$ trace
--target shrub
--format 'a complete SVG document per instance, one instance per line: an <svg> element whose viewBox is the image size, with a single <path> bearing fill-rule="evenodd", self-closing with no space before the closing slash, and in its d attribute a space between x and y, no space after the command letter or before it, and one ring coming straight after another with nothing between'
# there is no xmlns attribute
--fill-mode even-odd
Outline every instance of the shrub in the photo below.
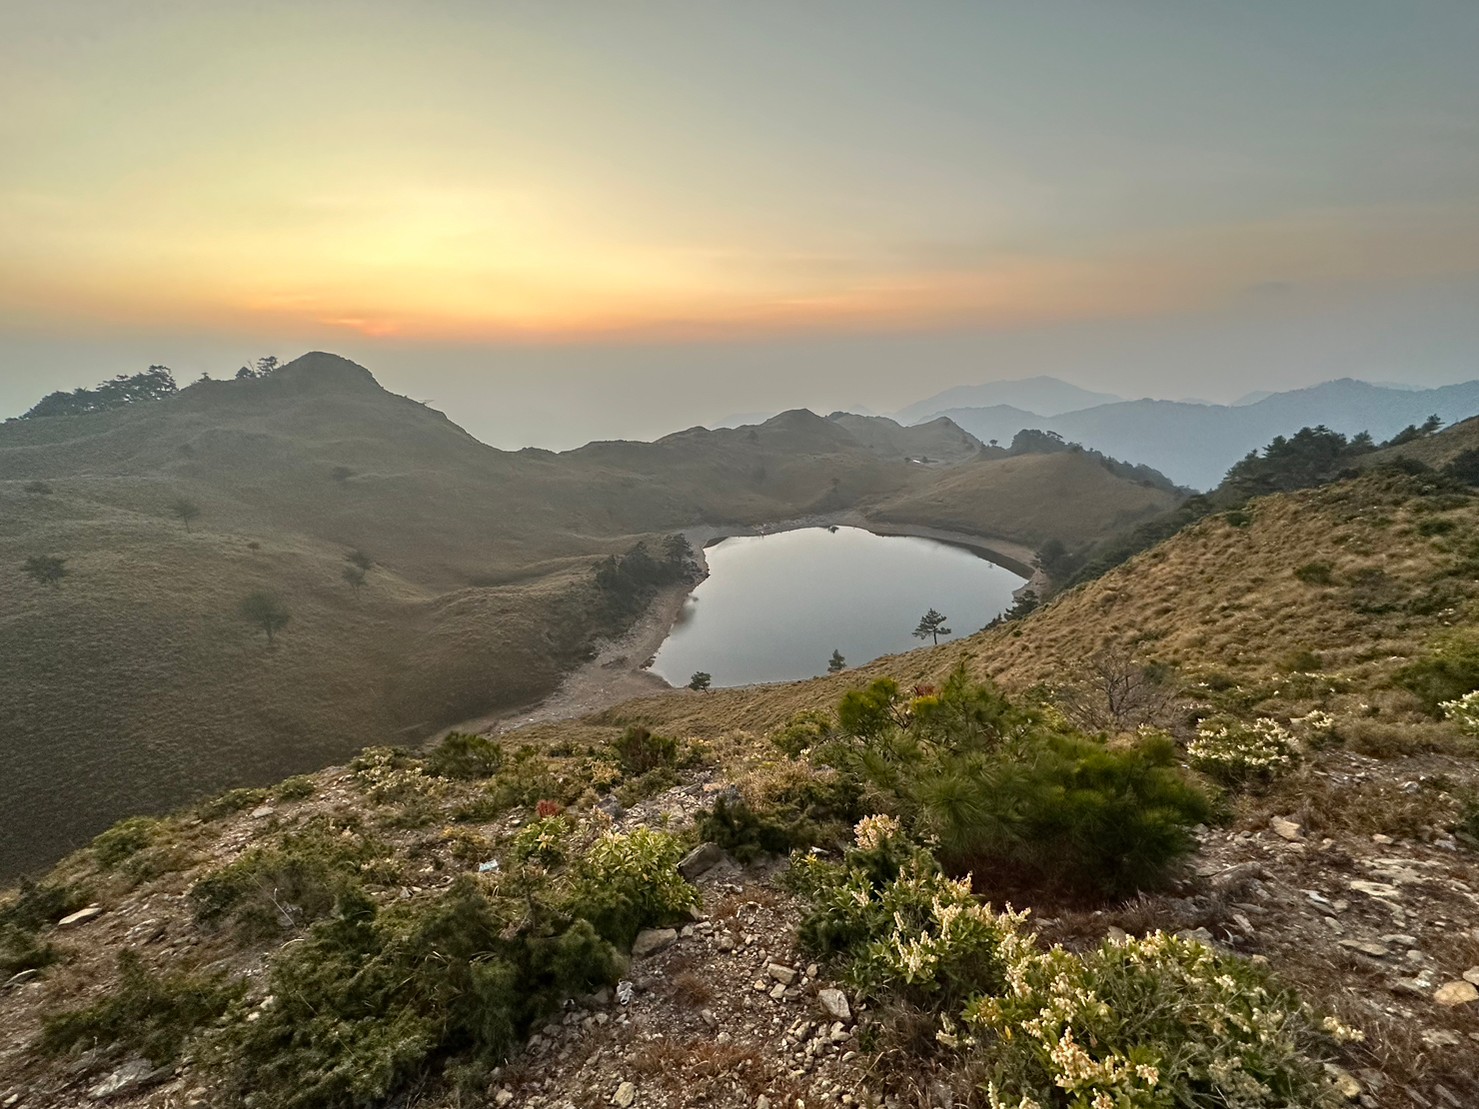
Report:
<svg viewBox="0 0 1479 1109"><path fill-rule="evenodd" d="M279 844L252 848L230 863L199 879L188 893L197 922L203 925L232 924L248 937L266 937L303 926L329 914L340 900L359 886L364 865L384 852L377 843L355 835L342 836L325 825L286 835Z"/></svg>
<svg viewBox="0 0 1479 1109"><path fill-rule="evenodd" d="M94 856L101 867L112 870L136 854L152 846L169 828L167 822L154 817L138 816L124 819L96 837L91 845Z"/></svg>
<svg viewBox="0 0 1479 1109"><path fill-rule="evenodd" d="M851 827L862 814L859 781L832 768L817 768L805 763L792 763L753 775L744 794L719 795L712 809L699 815L699 838L715 842L740 862L750 862L764 855L779 855L819 845L835 845L848 841Z"/></svg>
<svg viewBox="0 0 1479 1109"><path fill-rule="evenodd" d="M474 878L461 877L442 894L378 911L359 894L347 897L337 917L317 924L303 942L286 949L270 969L269 988L276 1001L255 1022L236 1025L228 1035L232 1088L284 1109L351 1109L383 1102L426 1071L434 1061L463 1058L468 1069L482 1072L503 1061L531 1026L567 999L615 978L615 954L586 922L528 915L528 904L504 902Z"/></svg>
<svg viewBox="0 0 1479 1109"><path fill-rule="evenodd" d="M41 943L34 932L11 925L0 924L0 981L20 972L41 968L57 961L60 957L58 950L51 943Z"/></svg>
<svg viewBox="0 0 1479 1109"><path fill-rule="evenodd" d="M154 974L145 969L135 952L125 950L118 954L118 983L101 1000L83 1008L45 1016L40 1048L54 1054L78 1045L122 1046L159 1066L172 1064L194 1033L219 1019L244 991L245 982L228 980L225 976L184 973Z"/></svg>
<svg viewBox="0 0 1479 1109"><path fill-rule="evenodd" d="M275 798L280 801L294 801L307 799L315 794L317 787L314 779L309 775L299 775L286 779L277 785L273 793Z"/></svg>
<svg viewBox="0 0 1479 1109"><path fill-rule="evenodd" d="M634 725L627 728L619 738L611 744L618 762L627 774L641 775L662 767L672 767L676 765L678 754L678 745L675 739L654 734L644 727Z"/></svg>
<svg viewBox="0 0 1479 1109"><path fill-rule="evenodd" d="M1464 734L1479 738L1479 690L1474 690L1458 698L1440 703L1439 707L1443 710L1445 717L1454 723Z"/></svg>
<svg viewBox="0 0 1479 1109"><path fill-rule="evenodd" d="M1186 749L1192 765L1225 785L1238 786L1275 777L1292 768L1297 761L1290 733L1276 721L1262 717L1250 724L1224 718L1204 720L1198 727L1196 736Z"/></svg>
<svg viewBox="0 0 1479 1109"><path fill-rule="evenodd" d="M268 798L268 793L265 789L253 788L237 788L229 791L198 806L196 812L202 821L212 821L263 804Z"/></svg>
<svg viewBox="0 0 1479 1109"><path fill-rule="evenodd" d="M697 903L697 893L678 873L675 866L685 852L681 841L667 833L639 827L628 834L608 833L599 838L575 861L573 877L564 907L568 915L589 921L599 935L620 947L628 946L639 930L649 924L673 920Z"/></svg>
<svg viewBox="0 0 1479 1109"><path fill-rule="evenodd" d="M437 777L460 779L479 779L491 777L499 771L503 762L503 749L496 740L486 736L454 731L445 736L429 753L426 759L426 769Z"/></svg>
<svg viewBox="0 0 1479 1109"><path fill-rule="evenodd" d="M567 848L572 829L568 821L558 815L551 815L530 822L518 830L510 840L507 856L512 863L536 862L546 867L559 866L566 861Z"/></svg>
<svg viewBox="0 0 1479 1109"><path fill-rule="evenodd" d="M85 886L51 881L35 882L23 879L13 899L0 906L0 929L13 928L23 932L33 933L54 923L63 917L87 905L90 900L90 892Z"/></svg>
<svg viewBox="0 0 1479 1109"><path fill-rule="evenodd" d="M1426 657L1413 661L1396 672L1393 679L1398 686L1412 692L1434 717L1442 714L1442 702L1458 700L1479 687L1479 640L1454 637L1435 644Z"/></svg>
<svg viewBox="0 0 1479 1109"><path fill-rule="evenodd" d="M1333 567L1327 562L1311 562L1302 565L1295 570L1294 575L1298 580L1307 584L1320 585L1330 585L1334 583Z"/></svg>
<svg viewBox="0 0 1479 1109"><path fill-rule="evenodd" d="M770 735L770 742L784 753L793 758L799 757L803 752L827 740L832 734L832 720L827 714L814 711L806 711L796 715L782 728Z"/></svg>
<svg viewBox="0 0 1479 1109"><path fill-rule="evenodd" d="M1334 1037L1357 1038L1333 1020L1321 1025L1295 995L1276 986L1265 972L1235 957L1219 955L1203 944L1157 932L1145 937L1111 940L1082 957L1056 947L1044 952L1024 943L1009 948L1016 956L1006 973L1012 986L1000 996L980 996L966 1006L962 1018L967 1035L978 1037L992 1075L986 1103L994 1109L1018 1109L1022 1105L1131 1106L1235 1106L1247 1109L1336 1104L1319 1057L1331 1049ZM945 1040L960 1042L947 1028Z"/></svg>
<svg viewBox="0 0 1479 1109"><path fill-rule="evenodd" d="M1053 885L1117 895L1159 883L1195 844L1189 828L1210 817L1210 802L1177 768L1174 744L1155 734L1118 748L1081 735L1041 711L1017 708L992 687L972 685L959 671L939 690L903 703L892 683L876 683L839 709L855 735L866 735L841 761L873 790L872 805L900 812L915 835L937 839L946 870L1014 884Z"/></svg>

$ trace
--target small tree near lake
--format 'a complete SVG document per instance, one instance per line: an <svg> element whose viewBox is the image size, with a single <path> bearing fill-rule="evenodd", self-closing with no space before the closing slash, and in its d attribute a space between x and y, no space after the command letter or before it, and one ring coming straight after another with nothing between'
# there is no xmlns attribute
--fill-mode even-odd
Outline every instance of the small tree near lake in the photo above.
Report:
<svg viewBox="0 0 1479 1109"><path fill-rule="evenodd" d="M914 637L921 639L930 638L937 645L939 635L952 635L952 630L946 626L947 617L931 607L922 618L913 633Z"/></svg>
<svg viewBox="0 0 1479 1109"><path fill-rule="evenodd" d="M836 673L840 672L846 668L846 663L845 658L838 649L835 648L828 663L828 673Z"/></svg>
<svg viewBox="0 0 1479 1109"><path fill-rule="evenodd" d="M699 692L706 692L710 687L712 681L712 677L708 672L698 671L693 674L688 685L688 689Z"/></svg>
<svg viewBox="0 0 1479 1109"><path fill-rule="evenodd" d="M269 646L273 645L275 634L279 631L290 621L291 615L277 598L265 592L257 591L244 598L239 607L239 614L262 629L266 635Z"/></svg>
<svg viewBox="0 0 1479 1109"><path fill-rule="evenodd" d="M343 569L342 576L344 581L348 583L357 597L360 589L366 582L366 571L357 565L348 565Z"/></svg>
<svg viewBox="0 0 1479 1109"><path fill-rule="evenodd" d="M174 501L170 507L171 513L179 519L185 526L187 533L191 531L191 523L200 516L202 510L199 505L192 501L183 497Z"/></svg>

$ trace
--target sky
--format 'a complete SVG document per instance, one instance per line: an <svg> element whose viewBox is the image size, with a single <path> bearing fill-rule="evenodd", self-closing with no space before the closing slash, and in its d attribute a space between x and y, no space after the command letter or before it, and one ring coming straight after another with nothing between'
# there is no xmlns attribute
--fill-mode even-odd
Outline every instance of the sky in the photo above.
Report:
<svg viewBox="0 0 1479 1109"><path fill-rule="evenodd" d="M1046 373L1118 394L1221 399L1346 376L1430 386L1479 376L1479 3L1249 0L1036 0L1032 3L848 0L712 2L276 0L5 0L0 5L0 417L20 413L41 395L163 362L183 378L228 374L249 357L329 349L366 364L388 388L430 401L489 443L565 447L596 437L648 437L737 412L860 407L886 413L948 386Z"/></svg>

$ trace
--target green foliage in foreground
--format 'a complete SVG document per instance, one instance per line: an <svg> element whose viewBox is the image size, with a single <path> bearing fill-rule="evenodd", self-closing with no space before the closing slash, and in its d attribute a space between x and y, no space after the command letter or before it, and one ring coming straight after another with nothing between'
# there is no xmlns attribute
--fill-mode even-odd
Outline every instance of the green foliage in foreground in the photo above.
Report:
<svg viewBox="0 0 1479 1109"><path fill-rule="evenodd" d="M859 823L856 846L837 864L802 855L794 858L790 882L812 902L800 938L811 950L840 960L853 987L882 1006L905 1005L939 1020L937 1041L987 1081L987 1102L993 1109L1194 1106L1264 1109L1334 1105L1339 1102L1319 1062L1346 1030L1333 1022L1318 1025L1314 1014L1258 967L1200 944L1159 933L1107 943L1085 954L1043 948L1021 927L1027 914L997 913L973 897L968 882L945 878L930 854L906 840L897 821L879 816Z"/></svg>
<svg viewBox="0 0 1479 1109"><path fill-rule="evenodd" d="M256 847L197 881L188 894L198 923L205 925L234 925L246 937L268 937L302 926L331 913L339 899L358 887L363 869L386 850L374 841L354 835L343 835L326 826L310 826L303 831L290 833L277 843Z"/></svg>
<svg viewBox="0 0 1479 1109"><path fill-rule="evenodd" d="M444 737L429 753L425 761L427 772L439 777L458 779L479 779L491 777L498 772L503 763L503 750L497 740L483 735L453 731Z"/></svg>
<svg viewBox="0 0 1479 1109"><path fill-rule="evenodd" d="M607 834L589 844L567 870L551 875L542 865L515 866L495 880L462 876L442 894L380 910L353 889L341 896L335 916L314 926L304 941L284 949L272 965L268 989L275 999L255 1022L234 1024L225 1037L223 1058L233 1060L231 1082L238 1093L253 1092L282 1109L343 1109L379 1103L449 1058L481 1072L502 1062L533 1026L565 1000L615 980L624 964L618 952L646 924L672 920L695 901L694 891L675 872L682 844L663 834L640 829L628 836Z"/></svg>
<svg viewBox="0 0 1479 1109"><path fill-rule="evenodd" d="M676 739L655 734L643 726L634 725L628 727L612 744L613 752L619 765L627 775L640 775L664 767L674 767L678 759L678 745Z"/></svg>
<svg viewBox="0 0 1479 1109"><path fill-rule="evenodd" d="M1432 715L1441 717L1443 702L1456 700L1479 687L1479 639L1455 636L1434 645L1426 656L1413 662L1398 670L1393 679L1396 684L1417 696Z"/></svg>
<svg viewBox="0 0 1479 1109"><path fill-rule="evenodd" d="M869 785L876 808L899 813L913 833L938 840L940 859L951 873L975 872L977 883L1003 881L1013 887L1058 887L1118 896L1158 885L1195 845L1190 829L1212 816L1211 800L1178 769L1174 745L1165 736L1146 736L1134 743L1112 747L1037 713L1015 707L993 688L973 684L958 670L939 691L907 699L886 679L843 697L838 716L845 739L826 745L826 758Z"/></svg>
<svg viewBox="0 0 1479 1109"><path fill-rule="evenodd" d="M156 975L146 970L135 953L124 950L118 955L119 983L113 991L91 1006L48 1016L43 1023L42 1050L57 1053L77 1045L90 1047L95 1044L123 1046L157 1065L173 1064L191 1036L220 1018L244 991L244 982L228 980L225 976L179 973Z"/></svg>

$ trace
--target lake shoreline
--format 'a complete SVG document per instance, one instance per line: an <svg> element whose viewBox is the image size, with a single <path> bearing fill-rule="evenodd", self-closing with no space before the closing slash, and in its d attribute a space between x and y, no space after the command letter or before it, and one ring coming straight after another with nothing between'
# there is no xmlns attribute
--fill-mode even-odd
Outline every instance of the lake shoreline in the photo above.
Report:
<svg viewBox="0 0 1479 1109"><path fill-rule="evenodd" d="M809 528L852 527L883 537L906 537L927 539L962 548L1027 580L1012 593L1016 596L1031 588L1041 592L1042 574L1031 565L1035 552L1025 546L1008 541L920 525L875 522L855 510L771 522L763 525L697 525L681 530L690 543L701 574L693 581L661 590L630 629L622 635L599 645L597 656L568 672L554 692L536 702L514 709L499 710L439 731L434 739L454 730L493 735L533 725L587 716L631 699L679 689L646 667L672 632L691 593L710 573L704 549L727 538L776 534Z"/></svg>

